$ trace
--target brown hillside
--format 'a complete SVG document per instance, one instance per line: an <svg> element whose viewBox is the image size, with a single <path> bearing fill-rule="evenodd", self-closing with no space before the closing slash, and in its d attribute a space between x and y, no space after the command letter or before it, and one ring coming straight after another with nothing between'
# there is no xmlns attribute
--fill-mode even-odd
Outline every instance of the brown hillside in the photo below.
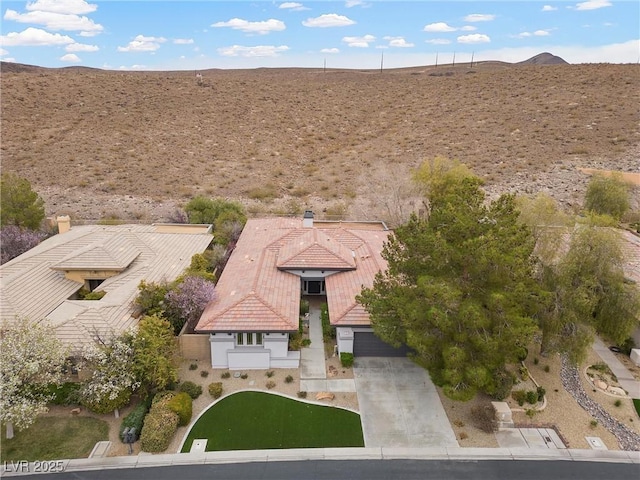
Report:
<svg viewBox="0 0 640 480"><path fill-rule="evenodd" d="M96 218L113 213L125 218L155 219L196 194L242 198L254 212L293 212L304 206L339 214L347 208L352 216L385 215L385 201L396 188L403 191L409 170L426 158L441 156L457 158L486 178L490 192L548 190L569 205L579 200L587 176L576 172L577 166L621 170L638 169L640 69L637 65L585 65L511 66L489 63L477 66L429 67L384 71L326 71L307 69L212 70L204 72L202 85L198 83L193 72L121 72L84 69L8 69L3 63L1 81L2 168L29 178L45 199L49 213L70 212L78 218Z"/></svg>

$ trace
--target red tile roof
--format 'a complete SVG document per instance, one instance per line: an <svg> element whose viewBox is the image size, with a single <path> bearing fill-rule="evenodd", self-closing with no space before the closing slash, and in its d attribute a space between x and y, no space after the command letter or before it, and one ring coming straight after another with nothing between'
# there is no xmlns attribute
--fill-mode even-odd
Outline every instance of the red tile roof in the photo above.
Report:
<svg viewBox="0 0 640 480"><path fill-rule="evenodd" d="M298 328L300 293L300 277L284 270L320 269L338 271L325 278L331 323L335 325L369 325L368 315L354 299L364 286L371 286L376 273L387 266L380 254L389 233L381 223L333 224L314 223L314 227L303 228L300 218L249 219L217 285L217 298L206 307L195 331L292 331Z"/></svg>

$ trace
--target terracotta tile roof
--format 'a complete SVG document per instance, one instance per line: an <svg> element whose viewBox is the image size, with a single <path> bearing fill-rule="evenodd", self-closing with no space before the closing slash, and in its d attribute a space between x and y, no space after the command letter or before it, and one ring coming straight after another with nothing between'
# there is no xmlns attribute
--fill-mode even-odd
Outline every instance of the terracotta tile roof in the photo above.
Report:
<svg viewBox="0 0 640 480"><path fill-rule="evenodd" d="M383 244L389 233L380 223L353 223L354 228L345 228L340 224L330 224L325 228L322 222L316 222L313 227L303 228L301 219L281 218L266 219L249 219L216 287L217 297L206 307L195 331L295 331L298 327L300 292L300 277L284 270L319 269L339 271L326 277L327 299L332 325L369 325L368 314L354 301L363 286L371 286L376 273L387 266L380 255Z"/></svg>

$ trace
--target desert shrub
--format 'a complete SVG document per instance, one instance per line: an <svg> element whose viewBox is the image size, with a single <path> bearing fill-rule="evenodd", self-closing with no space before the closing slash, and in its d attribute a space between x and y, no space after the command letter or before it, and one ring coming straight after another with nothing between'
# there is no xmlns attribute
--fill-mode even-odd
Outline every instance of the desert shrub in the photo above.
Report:
<svg viewBox="0 0 640 480"><path fill-rule="evenodd" d="M598 426L598 421L594 419L590 421L590 426L593 430L594 429Z"/></svg>
<svg viewBox="0 0 640 480"><path fill-rule="evenodd" d="M305 391L298 391L297 394L298 398L299 398L303 399L307 397L307 392Z"/></svg>
<svg viewBox="0 0 640 480"><path fill-rule="evenodd" d="M630 356L631 352L631 350L635 348L636 346L633 337L628 337L620 346L621 350L625 355Z"/></svg>
<svg viewBox="0 0 640 480"><path fill-rule="evenodd" d="M471 413L476 427L486 433L495 433L498 429L498 425L493 405L489 404L490 405L476 406L471 409Z"/></svg>
<svg viewBox="0 0 640 480"><path fill-rule="evenodd" d="M527 409L525 413L529 418L533 418L537 413L537 410L533 409Z"/></svg>
<svg viewBox="0 0 640 480"><path fill-rule="evenodd" d="M221 377L223 379L227 379L231 377L230 371L229 373L228 371L223 373L222 372Z"/></svg>
<svg viewBox="0 0 640 480"><path fill-rule="evenodd" d="M538 365L539 364L539 360L536 356L533 360L534 365Z"/></svg>
<svg viewBox="0 0 640 480"><path fill-rule="evenodd" d="M508 397L514 384L514 376L510 373L504 370L495 374L495 385L494 390L491 395L494 399L501 401Z"/></svg>
<svg viewBox="0 0 640 480"><path fill-rule="evenodd" d="M268 389L272 389L276 386L276 382L269 380L270 381L266 382L266 388Z"/></svg>
<svg viewBox="0 0 640 480"><path fill-rule="evenodd" d="M527 358L528 354L528 350L526 347L522 347L518 350L517 355L517 357L518 361L522 362Z"/></svg>
<svg viewBox="0 0 640 480"><path fill-rule="evenodd" d="M242 379L246 379L248 378L248 374L244 373L240 375L241 380Z"/></svg>
<svg viewBox="0 0 640 480"><path fill-rule="evenodd" d="M537 401L540 402L542 402L546 393L546 391L543 387L539 386L538 386L536 390L537 397Z"/></svg>
<svg viewBox="0 0 640 480"><path fill-rule="evenodd" d="M468 438L468 434L465 432L461 432L459 435L460 440L464 440Z"/></svg>
<svg viewBox="0 0 640 480"><path fill-rule="evenodd" d="M342 352L340 354L340 358L341 364L343 367L348 368L352 366L354 361L354 358L352 353Z"/></svg>
<svg viewBox="0 0 640 480"><path fill-rule="evenodd" d="M203 378L207 378L209 374L209 372L205 370L203 370L200 372L200 376Z"/></svg>
<svg viewBox="0 0 640 480"><path fill-rule="evenodd" d="M547 373L551 372L550 371L550 367L549 365L545 365L544 367L544 371Z"/></svg>
<svg viewBox="0 0 640 480"><path fill-rule="evenodd" d="M193 363L189 365L189 370L193 371L198 369L198 365L195 363Z"/></svg>
<svg viewBox="0 0 640 480"><path fill-rule="evenodd" d="M210 395L215 399L220 398L223 392L223 387L221 382L215 382L210 384L209 383L208 390Z"/></svg>
<svg viewBox="0 0 640 480"><path fill-rule="evenodd" d="M184 392L180 392L174 396L168 401L167 406L170 410L174 412L178 415L179 421L178 426L184 426L188 425L191 419L192 415L192 398L188 393Z"/></svg>
<svg viewBox="0 0 640 480"><path fill-rule="evenodd" d="M298 332L294 333L289 336L289 342L288 349L292 351L298 351L302 348L303 342L302 334Z"/></svg>
<svg viewBox="0 0 640 480"><path fill-rule="evenodd" d="M65 382L60 385L52 384L48 386L48 393L53 396L49 403L56 405L74 405L80 403L80 394L81 384L76 382Z"/></svg>
<svg viewBox="0 0 640 480"><path fill-rule="evenodd" d="M186 381L180 384L178 391L187 393L192 399L197 399L202 393L202 387L193 382L189 381Z"/></svg>
<svg viewBox="0 0 640 480"><path fill-rule="evenodd" d="M512 398L517 402L519 406L523 406L526 400L526 392L522 390L513 390L511 394Z"/></svg>
<svg viewBox="0 0 640 480"><path fill-rule="evenodd" d="M265 375L269 378L273 377L275 373L274 371L270 370L265 373Z"/></svg>
<svg viewBox="0 0 640 480"><path fill-rule="evenodd" d="M305 339L302 339L302 345L303 347L307 347L311 345L312 342L311 339L307 338L303 338Z"/></svg>
<svg viewBox="0 0 640 480"><path fill-rule="evenodd" d="M619 399L617 399L616 401L615 399L614 406L619 407L622 405L622 401Z"/></svg>
<svg viewBox="0 0 640 480"><path fill-rule="evenodd" d="M171 442L178 428L179 418L177 414L167 408L163 408L156 405L152 409L145 417L144 422L140 436L141 449L146 452L162 452L166 450Z"/></svg>
<svg viewBox="0 0 640 480"><path fill-rule="evenodd" d="M128 415L124 417L120 427L120 439L124 442L123 432L127 428L134 428L136 437L140 436L142 430L145 417L148 411L148 407L146 403L142 402L136 406Z"/></svg>
<svg viewBox="0 0 640 480"><path fill-rule="evenodd" d="M537 403L538 399L538 395L536 391L530 390L525 393L527 403L532 404L533 404Z"/></svg>
<svg viewBox="0 0 640 480"><path fill-rule="evenodd" d="M519 368L519 375L522 380L526 380L528 377L529 373L527 368L525 365L521 365Z"/></svg>
<svg viewBox="0 0 640 480"><path fill-rule="evenodd" d="M293 376L289 375L288 374L285 378L285 383L292 383L294 379L293 380Z"/></svg>

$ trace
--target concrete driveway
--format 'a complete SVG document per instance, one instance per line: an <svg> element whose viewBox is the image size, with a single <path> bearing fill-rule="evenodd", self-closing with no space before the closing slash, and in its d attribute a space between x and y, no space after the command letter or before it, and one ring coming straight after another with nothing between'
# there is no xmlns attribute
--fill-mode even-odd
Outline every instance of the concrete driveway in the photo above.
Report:
<svg viewBox="0 0 640 480"><path fill-rule="evenodd" d="M459 446L436 390L426 371L406 358L359 357L354 360L354 375L366 447L432 447Z"/></svg>

